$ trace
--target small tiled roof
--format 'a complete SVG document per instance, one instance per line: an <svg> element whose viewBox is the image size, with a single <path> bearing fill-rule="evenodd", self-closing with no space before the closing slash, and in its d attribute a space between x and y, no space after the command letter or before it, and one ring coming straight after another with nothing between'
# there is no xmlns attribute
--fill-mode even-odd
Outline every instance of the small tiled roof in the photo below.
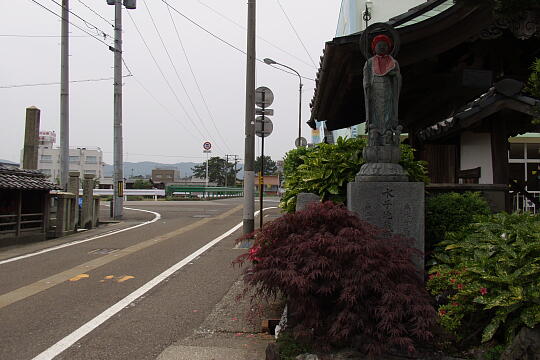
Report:
<svg viewBox="0 0 540 360"><path fill-rule="evenodd" d="M59 186L49 181L42 173L37 170L33 170L19 169L12 166L0 165L0 190L8 189L15 190L51 190L60 189Z"/></svg>

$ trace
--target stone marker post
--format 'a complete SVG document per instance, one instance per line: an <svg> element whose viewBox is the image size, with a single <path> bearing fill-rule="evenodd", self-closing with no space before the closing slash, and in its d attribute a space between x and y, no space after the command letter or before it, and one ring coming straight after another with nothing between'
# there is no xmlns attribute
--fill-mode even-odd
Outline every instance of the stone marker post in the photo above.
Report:
<svg viewBox="0 0 540 360"><path fill-rule="evenodd" d="M23 153L23 159L22 168L34 170L38 168L39 129L40 127L40 109L33 106L26 109L26 116L25 133Z"/></svg>
<svg viewBox="0 0 540 360"><path fill-rule="evenodd" d="M68 192L75 195L75 204L73 207L71 217L71 224L70 229L76 229L79 224L79 200L80 178L80 173L77 171L70 171L69 174L68 188Z"/></svg>
<svg viewBox="0 0 540 360"><path fill-rule="evenodd" d="M364 87L368 143L362 152L366 162L361 168L354 181L348 184L347 201L348 209L357 213L363 220L397 234L414 239L413 247L424 253L424 184L408 182L408 174L399 163L401 156L400 145L402 128L399 124L398 113L399 96L401 87L401 75L398 62L394 59L399 49L399 35L394 28L384 23L377 23L368 27L364 32L361 39L362 49L367 60L364 69ZM423 279L424 265L424 257L415 261L419 272Z"/></svg>
<svg viewBox="0 0 540 360"><path fill-rule="evenodd" d="M93 225L94 201L93 197L94 179L94 175L90 174L85 174L83 182L83 199L81 227L83 227L87 229L91 229Z"/></svg>

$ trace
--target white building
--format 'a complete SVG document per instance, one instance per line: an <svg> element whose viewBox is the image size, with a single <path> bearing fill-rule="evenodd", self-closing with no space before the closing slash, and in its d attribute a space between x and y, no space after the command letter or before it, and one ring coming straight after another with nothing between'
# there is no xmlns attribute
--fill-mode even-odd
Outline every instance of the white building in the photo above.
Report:
<svg viewBox="0 0 540 360"><path fill-rule="evenodd" d="M78 147L69 149L69 171L79 171L81 177L85 174L90 174L94 175L96 179L103 179L103 151L98 147ZM40 131L39 136L38 161L38 169L45 174L50 176L51 180L59 183L60 175L60 148L55 148L54 145L56 142L56 133L53 131ZM22 150L21 152L21 160L22 158Z"/></svg>
<svg viewBox="0 0 540 360"><path fill-rule="evenodd" d="M336 37L346 36L365 30L365 24L364 16L367 7L371 18L368 23L371 24L378 22L386 22L391 18L404 13L416 6L426 2L426 0L342 0L341 8L336 33Z"/></svg>

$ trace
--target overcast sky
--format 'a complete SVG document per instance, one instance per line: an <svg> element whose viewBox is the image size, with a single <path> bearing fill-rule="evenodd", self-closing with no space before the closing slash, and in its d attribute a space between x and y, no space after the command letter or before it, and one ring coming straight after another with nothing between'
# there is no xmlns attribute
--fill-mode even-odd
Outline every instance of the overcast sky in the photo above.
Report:
<svg viewBox="0 0 540 360"><path fill-rule="evenodd" d="M244 158L245 55L211 36L172 10L172 15L195 75L214 121L207 110L193 79L166 5L160 0L137 0L137 9L129 11L174 91L170 89L154 62L125 9L123 13L124 33L124 58L134 76L124 78L124 161L154 161L168 163L191 161L197 162L202 160L202 143L207 140L213 143L212 156L236 154ZM2 133L0 144L0 158L18 162L23 143L25 108L32 105L41 108L41 130L55 130L60 139L59 85L4 88L11 85L57 82L60 76L60 19L29 0L0 0L0 117ZM293 67L305 77L314 78L325 42L334 38L341 0L257 0L257 58L269 57ZM113 135L113 80L70 84L70 147L101 147L106 163L112 163ZM298 78L257 62L257 86L267 86L274 91L274 133L265 141L265 153L278 160L293 147L298 121ZM170 4L205 28L242 50L246 48L246 32L247 2L243 0L167 0ZM113 54L105 45L71 25L70 56L70 81L113 77ZM112 44L113 27L86 8L84 3L111 22L114 18L114 7L107 5L105 0L70 0L71 11L88 21L88 25L71 14L70 21L93 34L98 34L92 24L112 37L97 36L105 42ZM309 118L309 107L315 83L304 79L302 133L310 140L310 129L305 123ZM152 23L147 6L156 23L191 100L183 89ZM60 0L35 0L60 15ZM308 51L300 43L281 9L281 4ZM260 155L260 141L257 141L257 155Z"/></svg>

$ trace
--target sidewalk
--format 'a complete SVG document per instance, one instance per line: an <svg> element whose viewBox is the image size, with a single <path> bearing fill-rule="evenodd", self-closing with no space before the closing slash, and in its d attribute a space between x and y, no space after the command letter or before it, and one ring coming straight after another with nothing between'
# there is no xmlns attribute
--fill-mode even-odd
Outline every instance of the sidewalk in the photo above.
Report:
<svg viewBox="0 0 540 360"><path fill-rule="evenodd" d="M245 316L251 311L250 296L248 295L237 301L238 296L242 294L244 289L243 281L240 279L235 282L227 293L201 325L193 334L166 348L156 360L265 360L265 348L269 343L274 341L273 336L261 332L261 322L264 317L280 317L278 307L270 307L263 316L254 316L254 321L248 321Z"/></svg>

